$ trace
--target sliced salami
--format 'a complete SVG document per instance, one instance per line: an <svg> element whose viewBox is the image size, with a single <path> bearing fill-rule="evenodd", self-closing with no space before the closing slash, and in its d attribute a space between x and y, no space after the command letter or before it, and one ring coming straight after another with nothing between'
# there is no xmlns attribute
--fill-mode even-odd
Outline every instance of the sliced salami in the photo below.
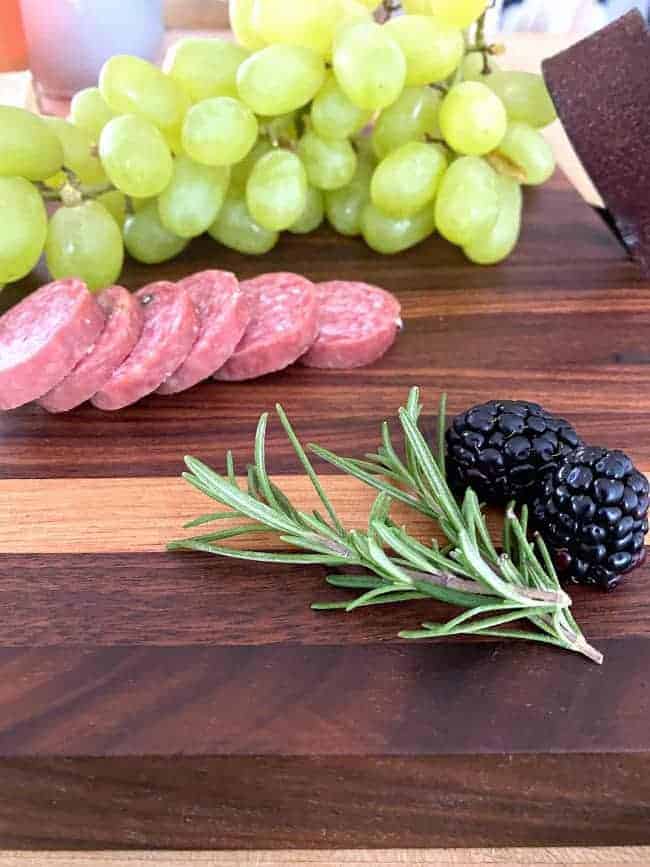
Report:
<svg viewBox="0 0 650 867"><path fill-rule="evenodd" d="M242 288L250 299L252 310L252 317L244 336L229 360L215 375L217 380L237 381L255 378L287 367L307 351L316 338L318 330L318 308L314 283L296 274L282 272L264 275L241 283Z"/></svg>
<svg viewBox="0 0 650 867"><path fill-rule="evenodd" d="M104 326L105 317L101 307L82 281L73 278L51 283L41 288L10 309L0 320L0 409L12 409L40 398L63 380L93 347Z"/></svg>
<svg viewBox="0 0 650 867"><path fill-rule="evenodd" d="M143 326L143 311L139 300L127 290L119 286L112 286L102 292L96 299L104 311L106 318L106 324L92 351L86 355L63 381L38 401L48 411L55 413L71 410L91 398L111 377L116 368L124 361L133 349L141 334Z"/></svg>
<svg viewBox="0 0 650 867"><path fill-rule="evenodd" d="M400 304L393 295L377 287L359 282L331 281L315 285L320 309L318 337L310 349L300 360L304 365L317 368L346 369L359 367L372 363L384 355L393 343L401 325Z"/></svg>
<svg viewBox="0 0 650 867"><path fill-rule="evenodd" d="M199 329L198 317L189 294L186 290L172 283L161 281L142 288L135 295L143 307L143 327L141 335L132 352L114 372L109 380L92 398L93 405L105 410L116 410L131 404L156 390L186 359L198 335Z"/></svg>
<svg viewBox="0 0 650 867"><path fill-rule="evenodd" d="M187 358L171 377L166 380L157 391L162 394L175 394L191 387L215 373L226 363L241 340L251 319L250 303L246 294L240 287L239 282L232 273L218 270L208 270L188 277L176 284L188 291L200 320L199 335Z"/></svg>

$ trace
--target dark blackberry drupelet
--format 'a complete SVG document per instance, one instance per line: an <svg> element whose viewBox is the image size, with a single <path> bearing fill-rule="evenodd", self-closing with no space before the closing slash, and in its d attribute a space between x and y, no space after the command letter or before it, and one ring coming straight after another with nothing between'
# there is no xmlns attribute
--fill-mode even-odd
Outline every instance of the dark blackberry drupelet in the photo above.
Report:
<svg viewBox="0 0 650 867"><path fill-rule="evenodd" d="M542 493L534 502L532 508L533 520L551 551L561 578L610 590L618 584L621 576L641 563L644 557L645 536L648 530L649 483L646 477L637 470L628 456L621 451L584 445L565 457L558 467L546 478Z"/></svg>
<svg viewBox="0 0 650 867"><path fill-rule="evenodd" d="M460 495L470 485L484 502L503 503L515 499L520 502L529 502L538 490L547 473L556 468L560 459L580 445L580 440L574 429L566 420L556 417L537 404L522 401L494 400L473 408L455 418L446 435L448 458L448 480L453 490Z"/></svg>

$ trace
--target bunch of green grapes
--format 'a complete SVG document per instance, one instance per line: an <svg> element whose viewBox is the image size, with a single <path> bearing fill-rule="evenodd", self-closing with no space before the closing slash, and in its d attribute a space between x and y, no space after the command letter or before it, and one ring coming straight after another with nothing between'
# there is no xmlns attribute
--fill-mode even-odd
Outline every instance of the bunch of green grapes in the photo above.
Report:
<svg viewBox="0 0 650 867"><path fill-rule="evenodd" d="M542 184L554 172L554 156L538 130L556 117L541 76L499 70L493 57L499 51L484 42L483 25L487 0L402 0L405 14L394 17L390 1L378 10L376 0L229 0L235 42L204 38L186 38L173 48L161 69L137 57L115 56L104 65L97 85L74 96L68 119L41 118L19 109L0 107L0 284L22 278L44 253L53 278L77 276L95 290L118 281L126 251L140 262L156 264L178 255L193 238L207 232L216 242L248 255L268 253L284 232L309 233L326 221L343 236L362 236L372 249L390 255L413 246L437 231L476 263L491 264L507 257L519 239L522 211L521 185ZM44 203L49 198L60 205L48 216Z"/></svg>

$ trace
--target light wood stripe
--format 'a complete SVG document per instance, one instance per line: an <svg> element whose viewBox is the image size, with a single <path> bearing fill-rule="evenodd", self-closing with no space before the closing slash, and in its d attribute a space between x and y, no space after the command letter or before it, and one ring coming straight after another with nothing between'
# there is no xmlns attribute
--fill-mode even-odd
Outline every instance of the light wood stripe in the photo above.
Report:
<svg viewBox="0 0 650 867"><path fill-rule="evenodd" d="M83 553L160 551L170 539L207 533L227 526L229 522L222 522L188 531L182 529L184 523L206 513L219 511L220 507L178 477L151 478L8 480L0 481L0 501L8 505L7 518L0 522L0 553ZM351 527L361 527L373 500L373 491L354 480L341 476L324 476L322 481L344 524ZM292 501L309 510L321 505L304 475L286 475L276 480ZM429 521L407 509L397 508L394 517L405 521L413 532L426 536L433 529ZM277 547L271 538L255 537L255 546L266 549ZM248 541L238 547L249 547L252 542Z"/></svg>
<svg viewBox="0 0 650 867"><path fill-rule="evenodd" d="M188 867L192 865L208 865L212 867L274 867L294 865L326 865L330 867L366 867L373 864L382 867L414 867L418 865L449 865L496 864L506 867L521 867L525 865L622 864L650 864L650 847L631 847L575 848L463 849L440 849L315 851L199 852L108 852L86 853L64 852L0 852L0 867L47 867L51 865L70 867L170 867Z"/></svg>
<svg viewBox="0 0 650 867"><path fill-rule="evenodd" d="M7 504L6 518L0 521L0 553L25 554L136 552L162 551L169 540L213 532L232 525L228 520L189 530L183 530L183 524L203 514L218 511L222 508L178 477L134 478L62 479L21 479L0 481L0 502ZM374 497L372 489L346 476L321 476L322 483L346 528L363 527ZM293 503L304 510L323 508L305 475L284 475L275 480ZM411 533L423 540L437 534L435 525L425 517L398 502L393 509L393 520L406 525ZM275 538L256 534L241 542L235 539L227 543L234 546L272 550L282 546ZM499 532L501 514L496 510L487 517L492 532Z"/></svg>

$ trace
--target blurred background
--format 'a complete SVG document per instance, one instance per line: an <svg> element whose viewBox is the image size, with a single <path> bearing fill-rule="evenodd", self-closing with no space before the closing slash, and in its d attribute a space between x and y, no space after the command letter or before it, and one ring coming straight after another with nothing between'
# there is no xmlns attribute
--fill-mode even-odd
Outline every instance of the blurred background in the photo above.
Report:
<svg viewBox="0 0 650 867"><path fill-rule="evenodd" d="M635 7L640 9L650 20L650 0L497 0L496 6L501 7L493 13L499 18L498 27L506 31L519 30L556 33L578 32L583 33L590 32ZM165 5L168 25L172 27L185 27L190 19L194 22L191 26L200 26L208 28L227 26L227 5L215 0L168 0Z"/></svg>
<svg viewBox="0 0 650 867"><path fill-rule="evenodd" d="M143 56L152 53L151 45L160 37L158 30L164 25L169 29L222 29L228 26L227 3L222 0L129 0L128 4L120 0L0 0L0 72L24 69L29 65L27 49L31 50L31 66L37 65L44 41L48 42L49 50L67 55L70 62L79 60L63 36L66 25L80 10L93 11L101 25L95 34L98 51L109 44L112 33L124 40L130 36ZM490 22L490 30L508 32L523 31L561 34L570 33L578 37L593 31L632 8L637 7L648 17L650 10L650 0L495 0Z"/></svg>
<svg viewBox="0 0 650 867"><path fill-rule="evenodd" d="M585 34L605 25L609 21L636 7L647 17L650 10L650 2L643 0L636 2L632 0L505 0L501 14L501 29L505 31L529 31L559 33L570 32Z"/></svg>

